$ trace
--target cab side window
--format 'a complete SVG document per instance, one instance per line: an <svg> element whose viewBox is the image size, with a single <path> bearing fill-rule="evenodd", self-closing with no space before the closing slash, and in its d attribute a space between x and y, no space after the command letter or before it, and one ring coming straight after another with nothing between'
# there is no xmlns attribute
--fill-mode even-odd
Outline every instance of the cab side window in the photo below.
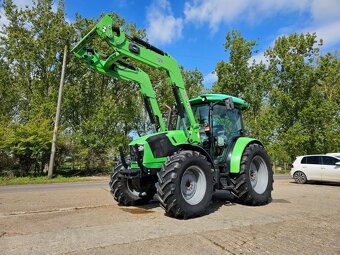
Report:
<svg viewBox="0 0 340 255"><path fill-rule="evenodd" d="M212 119L213 121L213 136L223 138L225 143L228 144L234 137L239 136L241 135L242 127L242 121L240 111L241 110L237 109L227 110L225 106L223 105L215 105L213 111Z"/></svg>

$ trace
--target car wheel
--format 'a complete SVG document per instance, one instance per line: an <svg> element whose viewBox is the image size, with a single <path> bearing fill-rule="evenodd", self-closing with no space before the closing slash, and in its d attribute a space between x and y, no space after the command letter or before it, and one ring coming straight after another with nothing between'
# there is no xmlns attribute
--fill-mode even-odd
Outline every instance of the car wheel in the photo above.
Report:
<svg viewBox="0 0 340 255"><path fill-rule="evenodd" d="M303 184L307 182L307 178L305 174L303 172L299 171L295 172L293 176L296 183Z"/></svg>

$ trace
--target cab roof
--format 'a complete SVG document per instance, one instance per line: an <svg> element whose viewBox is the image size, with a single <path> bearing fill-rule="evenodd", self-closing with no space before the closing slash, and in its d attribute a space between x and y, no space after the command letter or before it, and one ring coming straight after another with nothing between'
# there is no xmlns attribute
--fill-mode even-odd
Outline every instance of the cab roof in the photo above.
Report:
<svg viewBox="0 0 340 255"><path fill-rule="evenodd" d="M189 100L189 101L191 105L198 104L204 102L219 102L217 101L225 102L223 101L227 98L232 98L236 108L243 109L245 109L249 107L249 103L244 100L233 96L222 94L204 94Z"/></svg>

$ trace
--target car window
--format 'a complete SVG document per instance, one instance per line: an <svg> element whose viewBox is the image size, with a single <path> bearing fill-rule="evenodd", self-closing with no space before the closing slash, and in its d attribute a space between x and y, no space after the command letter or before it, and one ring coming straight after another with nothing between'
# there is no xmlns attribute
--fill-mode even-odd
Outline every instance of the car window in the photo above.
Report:
<svg viewBox="0 0 340 255"><path fill-rule="evenodd" d="M310 156L308 157L307 158L307 164L321 164L320 156Z"/></svg>
<svg viewBox="0 0 340 255"><path fill-rule="evenodd" d="M301 164L307 164L307 157L303 157L301 161Z"/></svg>
<svg viewBox="0 0 340 255"><path fill-rule="evenodd" d="M335 163L340 161L340 159L339 159L332 157L327 156L323 156L322 159L324 165L335 165Z"/></svg>

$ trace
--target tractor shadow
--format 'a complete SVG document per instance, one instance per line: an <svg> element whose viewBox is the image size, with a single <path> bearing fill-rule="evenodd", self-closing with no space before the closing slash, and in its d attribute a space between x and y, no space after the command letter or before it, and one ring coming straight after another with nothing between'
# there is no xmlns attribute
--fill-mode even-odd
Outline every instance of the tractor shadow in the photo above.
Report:
<svg viewBox="0 0 340 255"><path fill-rule="evenodd" d="M202 216L211 214L217 211L223 206L232 206L237 205L235 196L230 193L231 192L225 191L216 191L213 195L211 204L210 205L205 214L203 215Z"/></svg>
<svg viewBox="0 0 340 255"><path fill-rule="evenodd" d="M231 206L236 205L236 202L234 202L235 198L230 192L226 191L218 191L213 194L213 196L211 202L205 213L200 216L205 216L211 214L217 211L223 206ZM136 205L132 207L121 207L120 209L125 212L127 212L133 214L147 214L155 212L153 209L160 208L159 203L154 197L148 204L144 205ZM195 219L193 218L188 218L190 219L186 219L186 220ZM178 220L182 220L184 219L178 218ZM167 213L163 215L167 216Z"/></svg>
<svg viewBox="0 0 340 255"><path fill-rule="evenodd" d="M159 202L154 199L153 199L147 204L143 205L125 206L119 206L119 209L125 212L132 214L151 214L156 212L152 209L154 209L159 207Z"/></svg>

